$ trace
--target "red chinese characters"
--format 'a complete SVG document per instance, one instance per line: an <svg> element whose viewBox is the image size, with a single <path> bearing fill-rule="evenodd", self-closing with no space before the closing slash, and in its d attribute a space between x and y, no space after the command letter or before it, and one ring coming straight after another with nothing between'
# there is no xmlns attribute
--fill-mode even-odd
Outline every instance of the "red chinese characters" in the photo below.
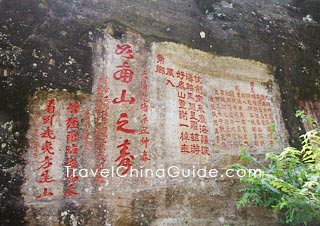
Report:
<svg viewBox="0 0 320 226"><path fill-rule="evenodd" d="M142 92L140 98L142 102L140 106L140 108L142 115L140 118L140 122L142 126L141 130L138 132L141 136L140 142L143 148L143 152L140 156L140 161L145 162L149 161L150 159L148 151L148 147L150 140L149 138L148 123L149 120L148 117L149 99L147 98L148 88L148 74L144 70L141 77L142 79L140 85ZM159 61L164 61L164 58L159 57Z"/></svg>
<svg viewBox="0 0 320 226"><path fill-rule="evenodd" d="M115 97L112 102L116 106L120 104L126 104L133 105L135 102L135 97L129 96L127 94L127 90L128 86L133 80L134 76L134 72L130 66L130 60L134 60L134 56L131 45L127 44L122 45L118 44L116 47L115 53L121 57L126 59L128 61L123 61L121 65L116 66L116 70L113 74L113 78L117 81L121 82L125 86L121 91L120 97ZM123 175L128 173L132 167L132 161L136 158L129 152L129 146L130 142L129 139L124 139L123 143L116 146L119 150L119 154L115 161L117 163L117 167L122 168L121 174ZM116 122L116 131L126 134L130 135L136 133L135 129L129 127L130 124L129 121L128 113L122 112Z"/></svg>
<svg viewBox="0 0 320 226"><path fill-rule="evenodd" d="M79 109L80 105L78 101L72 101L74 102L70 102L67 108L67 113L68 111L69 116L66 121L67 136L66 157L66 161L65 165L70 168L73 169L77 169L77 160L78 148L77 144L79 135L78 133L79 124L78 117ZM73 174L70 174L67 179L67 188L64 193L65 197L71 197L79 194L80 193L76 191L76 187L75 185L78 181L78 176L73 176Z"/></svg>
<svg viewBox="0 0 320 226"><path fill-rule="evenodd" d="M126 61L121 65L116 67L119 68L116 72L114 72L113 76L115 80L119 80L125 83L131 83L134 75L134 73L131 69L128 62Z"/></svg>
<svg viewBox="0 0 320 226"><path fill-rule="evenodd" d="M115 98L113 101L114 104L125 103L134 104L135 102L135 98L133 97L128 98L130 99L126 99L126 94L127 90L123 89L121 93L121 97L119 98Z"/></svg>
<svg viewBox="0 0 320 226"><path fill-rule="evenodd" d="M121 113L119 119L118 119L116 124L117 124L116 130L119 131L124 132L122 133L134 134L135 132L135 130L133 129L125 128L125 126L130 122L127 119L128 116L127 113Z"/></svg>
<svg viewBox="0 0 320 226"><path fill-rule="evenodd" d="M53 129L54 116L55 112L55 99L50 98L47 102L44 111L45 115L42 118L42 124L44 128L40 134L40 135L43 140L41 144L41 154L35 156L40 158L39 164L36 170L40 172L40 175L36 182L43 185L40 194L36 195L36 199L43 199L54 196L51 185L54 180L50 172L50 170L53 164L53 157L55 153L54 151L53 142L56 139Z"/></svg>
<svg viewBox="0 0 320 226"><path fill-rule="evenodd" d="M176 89L177 93L177 98L180 134L180 150L182 154L203 155L210 155L209 148L209 143L206 117L203 104L203 94L202 77L199 75L181 69L176 71L173 68L165 67L165 58L161 54L157 54L156 61L157 62L155 72L166 77L166 86Z"/></svg>
<svg viewBox="0 0 320 226"><path fill-rule="evenodd" d="M104 76L100 76L98 80L97 97L95 104L94 117L94 141L93 150L95 151L96 159L96 167L99 172L105 167L106 161L105 155L107 142L108 132L108 125L107 127L109 116L109 88L107 78ZM100 175L102 174L98 173L95 179L95 183L101 183L101 184L105 183L105 179ZM85 116L89 124L89 111Z"/></svg>
<svg viewBox="0 0 320 226"><path fill-rule="evenodd" d="M132 166L132 160L136 159L135 158L128 150L128 146L130 143L128 139L125 139L123 144L122 142L122 144L115 146L120 149L119 153L120 153L118 157L115 161L118 162L117 166L119 167L123 167L124 169L121 174L124 175L128 173Z"/></svg>
<svg viewBox="0 0 320 226"><path fill-rule="evenodd" d="M270 126L273 121L273 117L270 100L270 96L256 93L255 90L255 86L254 82L249 82L249 93L242 92L239 86L235 86L234 90L213 89L213 95L209 97L211 111L212 111L214 134L215 134L214 145L219 150L230 150L234 148L238 148L242 145L246 145L259 147L267 145L273 145L273 140Z"/></svg>
<svg viewBox="0 0 320 226"><path fill-rule="evenodd" d="M130 45L128 44L120 45L119 43L116 47L115 53L118 55L122 55L120 56L127 59L134 59L134 57L132 49Z"/></svg>
<svg viewBox="0 0 320 226"><path fill-rule="evenodd" d="M150 160L150 157L149 159L148 154L146 150L144 150L140 158L141 161L146 162Z"/></svg>

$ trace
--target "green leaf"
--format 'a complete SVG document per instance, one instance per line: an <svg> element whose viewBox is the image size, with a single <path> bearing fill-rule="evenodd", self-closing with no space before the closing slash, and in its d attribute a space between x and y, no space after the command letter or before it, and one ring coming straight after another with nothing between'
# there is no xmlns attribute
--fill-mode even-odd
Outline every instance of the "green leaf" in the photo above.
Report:
<svg viewBox="0 0 320 226"><path fill-rule="evenodd" d="M306 224L313 221L320 222L320 132L319 127L301 136L301 148L287 147L280 154L272 153L266 153L264 160L259 161L243 147L240 158L246 161L246 165L237 164L232 167L239 169L244 169L247 171L253 164L261 166L263 173L261 177L252 177L248 176L240 178L240 182L246 186L239 190L242 192L242 196L237 203L237 207L249 205L262 206L284 212L284 222L291 225ZM305 115L303 111L295 114L305 120L312 120ZM264 167L266 161L268 165ZM250 167L246 166L250 163Z"/></svg>

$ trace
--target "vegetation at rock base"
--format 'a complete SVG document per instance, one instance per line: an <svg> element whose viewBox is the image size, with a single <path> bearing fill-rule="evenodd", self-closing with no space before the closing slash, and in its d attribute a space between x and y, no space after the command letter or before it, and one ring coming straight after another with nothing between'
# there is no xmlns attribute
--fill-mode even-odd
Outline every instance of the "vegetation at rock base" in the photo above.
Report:
<svg viewBox="0 0 320 226"><path fill-rule="evenodd" d="M306 122L313 125L314 129L307 132L301 136L302 142L301 148L287 147L280 154L272 153L266 153L264 161L259 161L251 155L243 151L239 158L247 163L245 164L236 164L232 166L235 169L241 169L247 172L246 177L240 178L240 182L246 185L241 188L242 195L237 204L238 208L242 206L252 205L257 206L262 206L266 208L275 210L280 213L282 223L289 225L307 225L313 222L320 222L320 128L316 121L305 115L303 111L297 111L296 116L301 118ZM254 164L261 169L261 175L249 175L249 164L251 168Z"/></svg>

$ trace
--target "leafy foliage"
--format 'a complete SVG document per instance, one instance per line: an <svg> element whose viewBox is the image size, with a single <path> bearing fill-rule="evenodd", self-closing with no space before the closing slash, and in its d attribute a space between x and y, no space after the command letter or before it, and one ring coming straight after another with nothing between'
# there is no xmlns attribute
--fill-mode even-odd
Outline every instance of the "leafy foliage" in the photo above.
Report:
<svg viewBox="0 0 320 226"><path fill-rule="evenodd" d="M280 154L270 153L266 154L265 159L268 165L265 167L262 162L257 161L254 157L244 151L241 154L240 159L244 160L252 166L252 164L258 165L261 170L261 175L250 175L248 166L238 164L231 166L235 169L243 169L247 171L246 177L240 178L240 182L246 185L240 190L243 194L237 204L238 208L250 204L276 210L283 213L285 223L289 225L295 225L302 224L306 225L311 222L320 222L320 132L319 127L317 127L301 136L302 140L302 148L298 149L293 147L286 147ZM297 112L297 115L311 124L316 125L316 122L312 120L309 116L305 116L303 112Z"/></svg>

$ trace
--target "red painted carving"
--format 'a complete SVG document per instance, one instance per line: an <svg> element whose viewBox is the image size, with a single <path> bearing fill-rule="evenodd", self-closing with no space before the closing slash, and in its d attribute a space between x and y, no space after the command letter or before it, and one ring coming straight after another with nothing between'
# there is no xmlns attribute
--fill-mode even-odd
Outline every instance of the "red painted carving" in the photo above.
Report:
<svg viewBox="0 0 320 226"><path fill-rule="evenodd" d="M122 89L121 96L120 98L116 98L112 100L113 104L126 103L126 102L130 104L134 104L135 103L135 99L134 97L130 97L130 99L126 99L126 94L127 90L126 89Z"/></svg>
<svg viewBox="0 0 320 226"><path fill-rule="evenodd" d="M134 76L134 72L131 70L129 65L127 61L126 61L121 65L116 67L119 68L121 68L115 72L114 73L113 75L114 79L119 80L120 80L125 83L129 83L132 82L133 76Z"/></svg>
<svg viewBox="0 0 320 226"><path fill-rule="evenodd" d="M119 131L130 134L134 134L135 132L135 130L133 129L124 128L124 126L128 124L128 120L125 118L129 118L128 117L127 113L122 113L121 112L120 117L117 121L117 125L116 130Z"/></svg>
<svg viewBox="0 0 320 226"><path fill-rule="evenodd" d="M125 138L124 143L121 144L116 146L117 148L121 148L120 150L120 154L115 161L116 162L118 162L117 166L120 167L124 167L125 169L120 173L123 175L128 173L132 166L132 160L134 160L135 159L133 155L128 151L128 146L130 143L128 139L126 139Z"/></svg>
<svg viewBox="0 0 320 226"><path fill-rule="evenodd" d="M131 45L127 44L122 45L118 44L116 47L115 53L118 55L123 55L121 56L127 59L134 59L134 57Z"/></svg>

